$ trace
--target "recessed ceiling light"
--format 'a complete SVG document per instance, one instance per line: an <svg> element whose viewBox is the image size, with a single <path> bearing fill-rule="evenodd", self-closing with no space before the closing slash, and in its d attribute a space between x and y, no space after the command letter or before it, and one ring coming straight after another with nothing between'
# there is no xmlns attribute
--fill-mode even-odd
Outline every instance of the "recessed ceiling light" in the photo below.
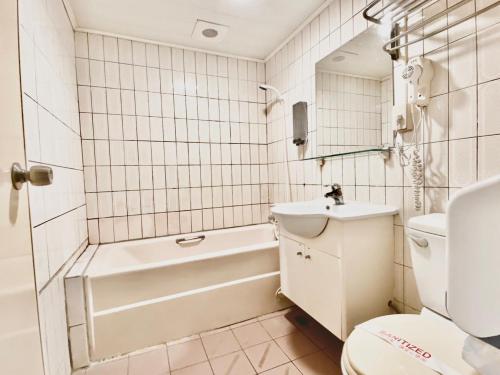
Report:
<svg viewBox="0 0 500 375"><path fill-rule="evenodd" d="M217 37L218 33L218 31L212 28L206 28L208 29L204 29L202 32L203 35L208 38L213 38Z"/></svg>
<svg viewBox="0 0 500 375"><path fill-rule="evenodd" d="M224 37L229 29L228 26L206 21L201 20L197 20L193 30L192 37L197 40L212 43L216 43L221 41Z"/></svg>

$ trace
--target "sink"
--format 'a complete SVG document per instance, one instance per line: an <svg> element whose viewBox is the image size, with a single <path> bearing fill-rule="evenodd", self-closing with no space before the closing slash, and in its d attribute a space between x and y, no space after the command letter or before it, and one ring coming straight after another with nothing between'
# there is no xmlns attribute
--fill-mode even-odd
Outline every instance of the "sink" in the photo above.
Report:
<svg viewBox="0 0 500 375"><path fill-rule="evenodd" d="M271 210L279 224L280 283L282 293L340 339L344 341L357 324L390 313L387 303L393 296L394 266L394 228L393 215L399 211L394 207L349 201L344 205L337 206L331 198L275 205Z"/></svg>
<svg viewBox="0 0 500 375"><path fill-rule="evenodd" d="M346 201L345 205L336 205L332 199L317 199L319 200L277 204L271 207L271 211L276 217L280 224L290 233L307 238L313 238L319 236L323 231L327 224L329 219L341 221L348 221L359 220L381 216L393 215L398 212L398 209L392 206L380 205L351 201Z"/></svg>

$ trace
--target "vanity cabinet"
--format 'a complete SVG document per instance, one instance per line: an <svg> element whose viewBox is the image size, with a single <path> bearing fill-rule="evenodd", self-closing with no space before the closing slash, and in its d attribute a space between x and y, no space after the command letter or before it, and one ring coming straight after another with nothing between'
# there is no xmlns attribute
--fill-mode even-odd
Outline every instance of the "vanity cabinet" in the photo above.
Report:
<svg viewBox="0 0 500 375"><path fill-rule="evenodd" d="M394 276L393 253L394 246L393 233L393 216L384 216L364 220L344 221L329 219L325 230L316 238L303 238L288 232L280 226L280 247L281 287L283 294L290 299L340 339L345 340L355 325L380 315L390 314L388 303L392 298Z"/></svg>

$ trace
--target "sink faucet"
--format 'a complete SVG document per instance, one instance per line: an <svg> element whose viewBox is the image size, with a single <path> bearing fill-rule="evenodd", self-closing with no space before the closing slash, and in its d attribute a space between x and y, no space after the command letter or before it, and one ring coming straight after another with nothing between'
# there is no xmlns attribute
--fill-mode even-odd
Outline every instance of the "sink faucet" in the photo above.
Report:
<svg viewBox="0 0 500 375"><path fill-rule="evenodd" d="M339 183L334 183L332 186L331 184L332 191L328 192L323 196L326 198L333 198L335 202L336 205L342 205L344 204L344 200L341 187ZM330 185L325 185L325 187L329 187Z"/></svg>

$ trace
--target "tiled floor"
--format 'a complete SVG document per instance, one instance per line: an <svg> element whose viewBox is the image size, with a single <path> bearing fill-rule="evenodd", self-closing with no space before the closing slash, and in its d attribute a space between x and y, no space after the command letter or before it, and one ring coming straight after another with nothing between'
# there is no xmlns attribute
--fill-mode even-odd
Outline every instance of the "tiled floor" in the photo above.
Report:
<svg viewBox="0 0 500 375"><path fill-rule="evenodd" d="M213 331L207 332L140 352L133 353L128 356L93 365L89 369L77 371L74 375L249 375L255 374L276 375L341 375L339 362L343 343L298 308L292 308Z"/></svg>

